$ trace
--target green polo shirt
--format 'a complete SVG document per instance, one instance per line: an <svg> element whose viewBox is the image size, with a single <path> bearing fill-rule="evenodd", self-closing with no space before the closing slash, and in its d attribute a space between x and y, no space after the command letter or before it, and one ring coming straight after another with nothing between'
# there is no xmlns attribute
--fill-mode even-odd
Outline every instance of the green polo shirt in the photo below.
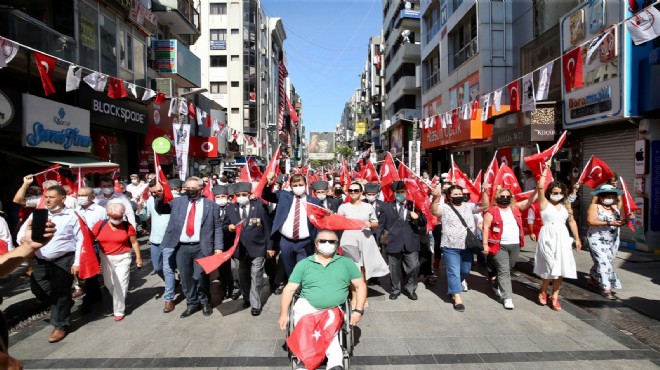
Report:
<svg viewBox="0 0 660 370"><path fill-rule="evenodd" d="M354 261L346 257L335 255L327 266L325 267L316 261L315 254L297 263L288 281L293 283L300 284L302 288L300 296L305 299L315 308L319 310L335 307L341 305L348 297L349 286L352 280L362 278L361 274Z"/></svg>

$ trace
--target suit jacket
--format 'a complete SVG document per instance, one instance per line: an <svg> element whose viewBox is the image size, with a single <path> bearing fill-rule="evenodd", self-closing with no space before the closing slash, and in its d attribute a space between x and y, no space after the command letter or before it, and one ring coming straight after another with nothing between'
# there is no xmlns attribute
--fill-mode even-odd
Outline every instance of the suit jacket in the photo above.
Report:
<svg viewBox="0 0 660 370"><path fill-rule="evenodd" d="M267 205L259 200L251 200L247 206L248 212L248 220L243 226L239 239L239 244L233 257L240 257L246 254L250 257L266 257L266 250L273 250L273 244L270 237L271 233L271 220L268 213ZM228 230L229 225L238 225L242 220L240 216L240 205L237 203L226 205L226 214L224 221L223 230Z"/></svg>
<svg viewBox="0 0 660 370"><path fill-rule="evenodd" d="M384 229L385 221L385 217L383 211L386 204L383 200L376 199L372 205L373 205L376 215L378 219L378 228L374 231L374 235L376 240L379 244L380 237Z"/></svg>
<svg viewBox="0 0 660 370"><path fill-rule="evenodd" d="M224 215L219 216L222 226L224 250L230 249L233 245L235 237L235 232L231 232L227 229L229 224L225 224L225 220L227 219L227 212L231 205L231 202L224 207ZM218 214L220 215L222 208L218 205Z"/></svg>
<svg viewBox="0 0 660 370"><path fill-rule="evenodd" d="M330 197L326 197L327 205L328 205L327 209L331 210L333 213L337 213L339 206L343 203L338 199ZM313 199L317 199L321 205L322 207L324 203L324 202L315 197Z"/></svg>
<svg viewBox="0 0 660 370"><path fill-rule="evenodd" d="M214 202L202 197L202 223L200 229L200 241L202 252L205 256L210 256L214 250L223 250L223 239L222 226L219 216L218 205ZM167 248L174 248L179 244L180 236L186 220L189 201L187 197L178 197L166 204L162 199L156 199L155 206L156 211L160 214L170 214L170 219L160 247Z"/></svg>
<svg viewBox="0 0 660 370"><path fill-rule="evenodd" d="M387 245L385 249L387 253L416 252L420 252L420 230L425 230L426 222L425 216L417 209L414 210L419 216L417 220L413 220L410 216L410 212L407 212L407 219L404 221L400 219L397 208L396 202L390 202L384 204L382 212L383 228L389 232Z"/></svg>
<svg viewBox="0 0 660 370"><path fill-rule="evenodd" d="M292 192L284 191L281 190L273 193L271 186L266 186L263 191L262 196L263 199L269 202L277 203L274 219L272 224L271 237L278 233L287 218L294 201L294 196ZM317 231L318 231L308 218L307 222L310 238L315 239ZM316 198L306 194L306 202L321 206L320 201Z"/></svg>

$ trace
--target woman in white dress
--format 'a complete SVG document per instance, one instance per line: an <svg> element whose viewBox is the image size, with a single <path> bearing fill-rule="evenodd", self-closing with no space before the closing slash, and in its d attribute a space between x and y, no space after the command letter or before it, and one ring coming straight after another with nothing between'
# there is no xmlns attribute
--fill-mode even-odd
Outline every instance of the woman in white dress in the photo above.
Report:
<svg viewBox="0 0 660 370"><path fill-rule="evenodd" d="M560 288L563 278L577 278L576 265L572 250L573 240L570 236L566 225L567 221L574 236L577 249L581 250L582 246L580 241L576 222L572 214L572 210L567 200L568 188L562 183L553 181L544 192L546 175L551 163L548 161L540 178L537 187L539 207L544 225L539 232L537 249L535 256L534 273L543 279L538 296L538 303L544 305L548 303L553 310L557 311L561 310L558 298ZM552 295L548 301L547 297L547 288L552 280L553 286Z"/></svg>
<svg viewBox="0 0 660 370"><path fill-rule="evenodd" d="M357 265L361 270L363 277L365 281L373 277L380 277L389 274L389 268L381 254L374 236L374 230L378 228L378 220L373 206L361 200L363 192L363 186L357 182L352 182L348 188L348 194L350 198L350 203L345 203L340 205L337 213L348 218L357 219L364 221L366 227L361 230L347 230L343 231L340 241L343 255L354 260Z"/></svg>

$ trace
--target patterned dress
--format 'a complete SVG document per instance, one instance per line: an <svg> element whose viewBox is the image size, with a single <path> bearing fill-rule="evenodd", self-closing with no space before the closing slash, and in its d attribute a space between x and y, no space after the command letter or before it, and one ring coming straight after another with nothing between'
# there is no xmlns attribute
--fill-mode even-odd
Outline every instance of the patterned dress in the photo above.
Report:
<svg viewBox="0 0 660 370"><path fill-rule="evenodd" d="M590 275L594 280L598 282L603 290L619 289L623 288L614 270L613 262L616 256L619 246L619 235L620 231L618 227L608 226L590 226L588 232L588 236L590 248L590 253L593 261L593 265L590 271ZM620 218L620 214L616 207L612 206L613 212L607 212L598 204L598 221L612 222Z"/></svg>

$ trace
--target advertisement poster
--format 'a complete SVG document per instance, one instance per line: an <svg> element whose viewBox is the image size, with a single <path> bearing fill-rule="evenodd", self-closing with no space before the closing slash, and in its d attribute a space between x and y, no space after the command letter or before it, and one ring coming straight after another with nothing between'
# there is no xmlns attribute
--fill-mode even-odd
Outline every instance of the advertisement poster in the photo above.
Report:
<svg viewBox="0 0 660 370"><path fill-rule="evenodd" d="M190 125L186 124L174 124L175 149L176 153L176 165L178 170L179 178L184 181L187 177L188 163L188 158L190 135Z"/></svg>
<svg viewBox="0 0 660 370"><path fill-rule="evenodd" d="M477 98L479 91L479 74L480 73L476 72L467 78L454 86L454 87L450 89L450 109L461 107L465 104L473 101Z"/></svg>
<svg viewBox="0 0 660 370"><path fill-rule="evenodd" d="M310 132L310 140L308 148L309 160L330 160L334 159L335 155L335 132Z"/></svg>

